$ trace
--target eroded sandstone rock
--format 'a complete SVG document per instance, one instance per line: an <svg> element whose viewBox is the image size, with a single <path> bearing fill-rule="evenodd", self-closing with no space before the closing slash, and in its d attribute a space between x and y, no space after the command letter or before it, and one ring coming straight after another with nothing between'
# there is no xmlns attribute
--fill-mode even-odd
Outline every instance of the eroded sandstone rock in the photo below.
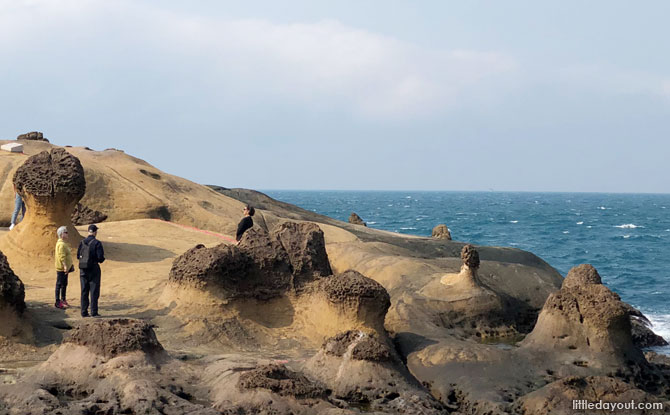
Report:
<svg viewBox="0 0 670 415"><path fill-rule="evenodd" d="M362 219L359 215L354 212L352 212L349 217L348 222L352 224L359 225L367 226L367 225Z"/></svg>
<svg viewBox="0 0 670 415"><path fill-rule="evenodd" d="M110 358L126 353L136 351L142 351L146 353L156 353L162 351L163 347L158 341L154 332L150 325L142 320L126 318L114 318L116 319L95 320L85 321L70 331L64 342L88 347L93 353Z"/></svg>
<svg viewBox="0 0 670 415"><path fill-rule="evenodd" d="M394 355L388 345L379 340L376 333L367 333L356 330L350 330L339 334L326 340L322 347L325 352L330 355L341 357L349 354L349 357L358 360L363 360L380 362L385 361L390 361Z"/></svg>
<svg viewBox="0 0 670 415"><path fill-rule="evenodd" d="M7 308L15 311L20 314L24 311L26 307L24 299L25 297L24 286L21 280L15 274L8 263L7 258L1 251L0 254L0 310Z"/></svg>
<svg viewBox="0 0 670 415"><path fill-rule="evenodd" d="M83 225L96 224L100 223L106 220L108 216L106 214L82 205L82 204L78 202L71 216L72 222L75 226Z"/></svg>
<svg viewBox="0 0 670 415"><path fill-rule="evenodd" d="M283 222L272 231L271 237L279 241L287 252L293 269L294 281L294 286L298 287L317 278L331 275L332 272L326 251L323 231L316 224L312 223Z"/></svg>
<svg viewBox="0 0 670 415"><path fill-rule="evenodd" d="M535 327L522 343L526 347L548 350L561 350L575 355L581 353L581 357L593 360L583 363L589 365L620 365L630 361L639 361L643 359L641 352L634 345L631 332L631 323L627 305L622 302L619 296L598 282L599 276L592 266L580 266L570 271L561 289L549 296L539 316Z"/></svg>
<svg viewBox="0 0 670 415"><path fill-rule="evenodd" d="M282 365L272 364L259 366L240 375L237 385L239 389L243 390L266 389L281 396L291 396L299 399L310 398L325 398L327 394L326 388L316 382L311 381L303 375L289 369Z"/></svg>
<svg viewBox="0 0 670 415"><path fill-rule="evenodd" d="M439 225L438 225L433 228L431 236L436 239L439 239L452 240L451 234L450 231L446 225L442 224L441 224Z"/></svg>
<svg viewBox="0 0 670 415"><path fill-rule="evenodd" d="M24 218L2 242L3 249L12 249L20 251L22 255L42 257L45 263L53 257L54 248L57 238L56 231L59 226L67 226L70 246L75 246L82 238L74 227L71 217L75 206L87 190L83 167L78 159L62 148L54 148L49 151L43 151L28 158L15 172L13 182L26 205L26 213Z"/></svg>
<svg viewBox="0 0 670 415"><path fill-rule="evenodd" d="M42 132L33 131L35 132L31 132L19 135L16 139L19 140L27 140L40 141L49 142L49 140L45 138L44 137Z"/></svg>

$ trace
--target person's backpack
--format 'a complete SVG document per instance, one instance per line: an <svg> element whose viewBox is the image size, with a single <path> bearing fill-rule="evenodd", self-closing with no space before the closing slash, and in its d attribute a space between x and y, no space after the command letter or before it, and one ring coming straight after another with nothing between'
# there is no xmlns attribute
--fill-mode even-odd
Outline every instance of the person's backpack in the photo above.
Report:
<svg viewBox="0 0 670 415"><path fill-rule="evenodd" d="M90 252L92 244L94 240L90 240L88 244L86 242L82 241L80 253L79 266L80 269L84 269L91 268L94 264L94 262Z"/></svg>

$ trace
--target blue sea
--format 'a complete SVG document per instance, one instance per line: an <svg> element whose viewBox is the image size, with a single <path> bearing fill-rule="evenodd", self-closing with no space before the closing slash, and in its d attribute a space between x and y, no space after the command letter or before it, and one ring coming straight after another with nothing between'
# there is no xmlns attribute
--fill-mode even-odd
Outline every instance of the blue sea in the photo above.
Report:
<svg viewBox="0 0 670 415"><path fill-rule="evenodd" d="M541 257L565 276L571 267L587 262L596 267L607 286L619 294L623 300L640 309L653 322L653 330L670 341L670 194L539 193L517 192L447 192L401 191L290 191L270 190L264 192L274 198L346 222L350 214L355 211L370 227L405 234L430 236L433 227L439 224L447 224L454 240L481 245L512 247L530 251Z"/></svg>

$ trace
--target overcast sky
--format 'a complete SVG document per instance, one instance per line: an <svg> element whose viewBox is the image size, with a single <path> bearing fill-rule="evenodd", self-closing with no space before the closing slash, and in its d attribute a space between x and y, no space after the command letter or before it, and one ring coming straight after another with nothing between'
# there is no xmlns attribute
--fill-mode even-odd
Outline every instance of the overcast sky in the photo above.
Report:
<svg viewBox="0 0 670 415"><path fill-rule="evenodd" d="M115 146L163 170L205 184L262 189L496 190L633 192L668 192L670 141L670 3L663 1L366 1L253 1L0 0L0 139L11 139L27 131L40 130L56 145L86 145L98 150Z"/></svg>

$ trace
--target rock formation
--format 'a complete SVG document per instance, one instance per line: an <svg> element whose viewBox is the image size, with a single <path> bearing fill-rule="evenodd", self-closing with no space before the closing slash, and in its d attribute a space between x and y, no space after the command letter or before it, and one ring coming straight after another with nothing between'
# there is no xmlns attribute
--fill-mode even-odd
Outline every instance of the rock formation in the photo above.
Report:
<svg viewBox="0 0 670 415"><path fill-rule="evenodd" d="M27 140L40 141L49 142L49 140L45 138L44 137L42 132L38 132L34 131L17 136L17 140Z"/></svg>
<svg viewBox="0 0 670 415"><path fill-rule="evenodd" d="M296 287L300 287L309 282L321 277L332 275L332 271L326 253L324 236L323 232L316 224L312 223L283 222L272 231L272 239L278 240L287 252L293 269L293 273L294 279L292 284Z"/></svg>
<svg viewBox="0 0 670 415"><path fill-rule="evenodd" d="M0 312L4 312L8 309L12 310L20 314L24 311L26 307L24 299L25 295L24 290L24 286L21 280L14 273L9 264L5 255L0 251Z"/></svg>
<svg viewBox="0 0 670 415"><path fill-rule="evenodd" d="M350 216L349 217L348 222L352 224L359 225L367 226L366 224L359 215L353 212L352 212Z"/></svg>
<svg viewBox="0 0 670 415"><path fill-rule="evenodd" d="M384 319L390 305L390 296L383 286L371 279L364 276L356 271L350 270L319 281L313 302L314 313L331 314L329 323L334 327L330 329L325 328L326 332L331 331L336 327L348 327L355 329L366 327L384 334Z"/></svg>
<svg viewBox="0 0 670 415"><path fill-rule="evenodd" d="M616 367L643 360L643 356L633 342L628 307L621 301L619 296L600 283L600 278L595 268L589 265L582 265L572 269L568 274L561 289L549 296L539 316L535 327L522 343L523 347L545 350L552 350L556 353L567 353L574 356L585 365L603 367L611 366Z"/></svg>
<svg viewBox="0 0 670 415"><path fill-rule="evenodd" d="M431 236L436 239L441 239L452 240L451 236L450 231L447 226L443 224L439 224L433 228Z"/></svg>
<svg viewBox="0 0 670 415"><path fill-rule="evenodd" d="M477 276L477 272L480 265L479 254L477 250L473 246L468 244L463 247L461 251L461 257L462 263L460 273L456 274L448 274L441 278L442 284L449 286L451 291L454 292L478 290L482 290L481 283Z"/></svg>
<svg viewBox="0 0 670 415"><path fill-rule="evenodd" d="M2 242L2 249L16 249L25 255L52 259L57 238L56 231L59 226L67 226L70 246L76 246L81 237L72 223L71 216L76 204L83 196L86 190L86 183L82 166L78 159L61 148L54 148L49 151L44 151L28 158L15 172L13 181L18 193L22 196L26 206L26 213L24 218Z"/></svg>
<svg viewBox="0 0 670 415"><path fill-rule="evenodd" d="M159 353L164 349L158 341L153 330L149 324L140 320L124 318L116 319L85 321L71 331L63 342L87 347L94 354L112 358L125 353L137 351L149 354Z"/></svg>
<svg viewBox="0 0 670 415"><path fill-rule="evenodd" d="M199 380L196 372L170 357L163 350L149 325L143 321L131 319L113 319L109 320L93 320L75 328L73 333L45 362L29 369L21 377L19 383L11 385L0 385L0 400L6 402L11 409L10 413L22 414L26 413L55 414L86 413L90 414L155 413L176 414L185 413L213 415L219 413L207 406L190 401L206 401L207 395L193 386Z"/></svg>
<svg viewBox="0 0 670 415"><path fill-rule="evenodd" d="M630 407L631 402L646 403L663 402L659 398L618 379L601 376L591 376L585 377L571 376L551 383L521 398L516 408L518 412L527 415L542 415L546 414L567 415L578 413L607 413L624 412L642 415L660 413L667 413L670 409L666 403L666 410L639 410ZM621 404L620 409L601 408L597 409L577 408L573 407L573 403L582 404L588 403L601 405L600 401L609 404Z"/></svg>
<svg viewBox="0 0 670 415"><path fill-rule="evenodd" d="M94 210L82 205L82 204L78 202L71 216L72 222L75 226L83 225L96 224L100 223L106 220L108 216L101 212Z"/></svg>
<svg viewBox="0 0 670 415"><path fill-rule="evenodd" d="M389 340L374 333L355 330L351 330L326 340L319 352L306 363L305 372L332 390L335 399L354 403L358 406L382 413L441 414L446 413L446 408L435 399L411 376L389 344Z"/></svg>

